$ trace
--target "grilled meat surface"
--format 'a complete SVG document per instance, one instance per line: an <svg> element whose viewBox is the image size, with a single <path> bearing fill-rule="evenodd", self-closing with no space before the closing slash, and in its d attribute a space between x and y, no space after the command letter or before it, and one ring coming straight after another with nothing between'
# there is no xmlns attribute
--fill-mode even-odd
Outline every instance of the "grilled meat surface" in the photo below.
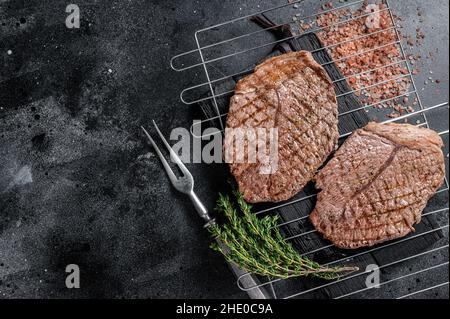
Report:
<svg viewBox="0 0 450 319"><path fill-rule="evenodd" d="M236 146L228 131L236 128L271 129L278 128L278 140L277 163L275 169L272 160L258 159L254 162L248 161L248 142L244 142L244 162L230 162L231 170L246 201L253 203L262 202L276 202L288 200L302 190L323 164L329 155L334 150L338 140L338 108L333 85L325 70L315 61L309 52L302 51L285 54L269 59L257 67L254 73L241 80L236 86L235 93L231 100L230 109L227 120L227 129L225 135L224 151L230 153L232 158L236 158ZM261 173L261 168L268 165L272 168L269 174ZM258 144L258 149L265 146L269 148L270 144L264 145Z"/></svg>
<svg viewBox="0 0 450 319"><path fill-rule="evenodd" d="M321 189L315 209L311 214L310 219L318 231L339 248L352 249L375 245L382 242L402 237L414 231L414 225L421 221L421 215L429 200L443 183L445 175L444 155L442 151L443 141L437 133L431 130L410 125L390 124L386 125L371 123L365 127L356 131L336 153L334 157L316 177L317 188Z"/></svg>

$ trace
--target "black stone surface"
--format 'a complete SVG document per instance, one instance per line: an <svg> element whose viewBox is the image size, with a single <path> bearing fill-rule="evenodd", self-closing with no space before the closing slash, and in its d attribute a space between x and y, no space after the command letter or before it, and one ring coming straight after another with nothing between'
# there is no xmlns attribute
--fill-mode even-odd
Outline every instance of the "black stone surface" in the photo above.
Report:
<svg viewBox="0 0 450 319"><path fill-rule="evenodd" d="M164 297L223 298L247 297L238 288L223 259L208 248L209 239L187 198L173 190L159 162L140 134L138 127L155 119L167 136L174 127L189 127L200 112L179 102L179 91L204 80L202 70L188 74L171 71L169 60L173 55L195 48L193 33L200 28L284 2L247 0L157 1L80 1L81 28L69 30L64 25L66 0L0 0L0 298L46 297L75 298L160 298ZM393 1L395 8L403 18L410 33L420 24L427 37L421 51L423 56L433 50L434 60L425 59L422 73L418 78L419 90L432 69L432 77L441 80L440 84L429 84L421 94L427 106L448 100L448 1L428 0L426 5L415 1ZM196 189L208 208L212 208L218 191L226 187L226 168L215 165L191 164L189 168L196 179ZM81 268L81 290L65 288L65 266L74 263ZM448 113L439 113L431 117L439 130L448 128ZM448 287L431 294L426 297L448 296ZM412 270L406 265L395 272L402 274ZM374 297L396 295L379 290ZM418 22L417 7L421 8L423 22ZM449 260L447 253L436 257ZM413 267L427 265L427 260Z"/></svg>

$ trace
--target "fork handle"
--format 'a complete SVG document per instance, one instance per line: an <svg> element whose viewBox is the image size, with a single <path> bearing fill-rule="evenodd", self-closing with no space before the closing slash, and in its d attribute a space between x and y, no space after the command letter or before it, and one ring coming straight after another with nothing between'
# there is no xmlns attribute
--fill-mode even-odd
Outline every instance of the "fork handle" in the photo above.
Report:
<svg viewBox="0 0 450 319"><path fill-rule="evenodd" d="M196 194L193 191L189 193L189 196L196 210L201 218L206 222L205 227L209 227L211 224L215 223L215 220L211 218L206 208L202 203Z"/></svg>
<svg viewBox="0 0 450 319"><path fill-rule="evenodd" d="M264 287L262 287L260 281L253 275L249 275L244 271L237 266L232 263L228 263L231 270L235 276L240 282L241 286L245 289L250 298L255 299L269 299L270 297L268 293ZM193 191L189 193L189 196L198 213L203 219L206 222L203 228L207 228L215 224L215 219L211 218L207 210L195 193ZM226 251L228 249L222 241L217 240L218 244Z"/></svg>

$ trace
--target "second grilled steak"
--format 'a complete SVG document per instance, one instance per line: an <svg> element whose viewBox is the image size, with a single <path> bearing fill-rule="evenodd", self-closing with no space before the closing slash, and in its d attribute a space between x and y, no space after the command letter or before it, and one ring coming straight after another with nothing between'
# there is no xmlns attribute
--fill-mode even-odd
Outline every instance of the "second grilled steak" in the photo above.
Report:
<svg viewBox="0 0 450 319"><path fill-rule="evenodd" d="M386 125L371 123L367 126L355 132L336 153L334 157L316 177L317 188L323 190L319 193L317 204L310 218L317 230L338 247L348 249L355 249L402 237L414 231L414 225L421 221L421 214L427 203L444 181L445 171L444 156L442 151L443 143L439 135L434 131L409 125L392 124Z"/></svg>
<svg viewBox="0 0 450 319"><path fill-rule="evenodd" d="M277 167L269 174L261 174L261 167L268 164L258 160L254 163L243 162L239 163L234 162L230 163L231 171L238 183L240 191L248 202L277 202L287 200L302 190L305 185L312 179L318 169L335 148L338 138L338 108L333 85L326 72L313 58L309 52L302 51L284 54L268 60L256 67L255 72L238 83L231 101L227 124L227 129L248 128L278 129L278 150ZM230 134L226 132L225 137L224 150L230 154L236 153L236 146L230 138Z"/></svg>

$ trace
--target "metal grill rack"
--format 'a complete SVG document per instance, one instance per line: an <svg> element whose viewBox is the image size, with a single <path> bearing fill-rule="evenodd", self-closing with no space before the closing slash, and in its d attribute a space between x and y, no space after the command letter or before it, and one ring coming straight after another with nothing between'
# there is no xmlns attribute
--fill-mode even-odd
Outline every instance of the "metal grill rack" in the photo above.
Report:
<svg viewBox="0 0 450 319"><path fill-rule="evenodd" d="M178 55L172 58L171 63L172 68L177 71L204 71L205 82L183 89L179 98L187 105L203 106L206 102L212 107L204 109L206 117L203 121L195 123L191 130L195 137L204 138L209 135L196 135L195 125L206 123L214 123L223 133L227 102L222 101L233 94L233 86L225 85L231 80L235 81L251 72L254 68L242 65L240 57L250 55L254 63L261 62L271 51L274 46L294 38L322 31L327 28L345 24L357 19L365 18L383 11L388 12L393 26L325 47L315 51L327 50L342 44L360 40L378 33L392 31L396 36L395 41L329 62L335 63L390 46L396 46L400 52L401 58L391 63L356 74L336 79L334 83L342 82L350 78L397 65L404 65L408 72L398 77L356 90L352 90L337 96L338 98L384 84L391 81L397 81L407 78L410 82L410 89L400 95L370 104L366 104L356 109L339 113L340 117L363 111L369 112L372 108L400 98L414 96L417 100L417 106L413 112L384 122L388 123L414 119L418 125L430 128L427 114L446 107L448 103L441 104L426 108L423 105L416 86L412 72L389 1L384 0L385 7L379 10L356 16L352 16L329 26L315 28L287 38L273 40L267 31L286 24L296 24L291 19L293 15L298 16L304 0L300 0L261 11L202 29L195 32L196 49ZM239 288L247 292L260 288L268 289L274 298L299 298L309 296L313 293L350 282L360 282L361 288L334 295L328 291L326 296L339 299L363 296L374 289L366 287L364 283L367 276L372 270L365 270L365 265L360 265L362 270L331 282L315 282L299 289L295 279L282 279L261 278L262 283L248 287L242 284L248 274L241 275L236 282ZM418 297L442 287L448 287L448 261L441 263L433 263L430 257L436 254L448 254L448 236L446 242L416 254L402 257L384 264L378 265L378 270L383 271L420 260L427 259L422 264L428 265L423 269L411 270L408 274L390 278L380 283L379 288L400 284L426 273L435 271L446 272L445 279L438 282L429 283L401 295L391 297L400 299ZM399 246L403 243L410 243L424 236L440 232L448 232L448 196L449 184L446 176L445 184L436 194L435 198L440 197L434 204L432 199L422 216L439 218L442 222L422 232L418 232L399 240L391 242L329 260L325 265L335 265L356 262L359 257ZM261 14L273 14L277 16L287 16L290 20L273 27L263 29L252 27L248 22L251 18ZM296 223L303 223L305 230L287 237L289 241L316 234L316 230L307 230L309 211L302 211L303 216L280 223L279 227L283 227ZM303 194L289 202L258 210L257 215L276 213L278 209L292 206L314 198L316 194ZM362 1L345 2L316 14L304 16L295 20L312 20L323 14L345 9L359 8L366 1ZM315 248L303 253L304 256L311 256L320 252L334 249L333 245L322 240ZM448 149L448 130L439 133L446 141L446 148ZM341 139L348 137L353 132L341 132ZM280 287L289 293L280 296ZM249 42L255 43L255 39L259 44L248 47ZM322 3L316 1L318 10ZM218 70L228 70L225 74ZM292 284L286 282L294 280ZM224 39L228 35L233 35Z"/></svg>

